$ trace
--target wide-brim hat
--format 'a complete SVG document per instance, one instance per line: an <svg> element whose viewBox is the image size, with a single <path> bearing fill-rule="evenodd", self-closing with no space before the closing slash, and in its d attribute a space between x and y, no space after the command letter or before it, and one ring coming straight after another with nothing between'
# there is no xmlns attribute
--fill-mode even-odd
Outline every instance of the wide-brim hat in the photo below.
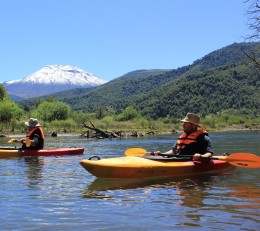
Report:
<svg viewBox="0 0 260 231"><path fill-rule="evenodd" d="M193 113L187 113L186 117L180 121L183 122L187 122L192 123L202 128L204 127L200 124L200 117L197 115Z"/></svg>
<svg viewBox="0 0 260 231"><path fill-rule="evenodd" d="M41 126L38 121L38 120L34 118L30 118L27 123L26 121L25 124L26 125L32 127L36 127Z"/></svg>

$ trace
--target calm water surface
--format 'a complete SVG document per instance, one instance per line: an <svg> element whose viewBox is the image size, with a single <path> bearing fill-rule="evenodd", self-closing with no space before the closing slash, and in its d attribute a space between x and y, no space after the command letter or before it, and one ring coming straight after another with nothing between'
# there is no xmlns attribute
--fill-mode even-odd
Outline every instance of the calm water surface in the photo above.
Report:
<svg viewBox="0 0 260 231"><path fill-rule="evenodd" d="M48 157L8 159L0 159L0 193L1 197L0 230L160 230L260 230L260 182L259 169L250 169L240 168L217 175L204 175L193 177L174 178L158 180L143 180L139 179L119 180L98 179L87 172L79 165L79 161L97 155L103 158L119 156L123 156L125 150L131 147L140 147L152 151L158 150L165 151L170 149L177 136L151 136L137 139L109 140L90 140L73 136L65 136L54 138L46 138L46 147L69 147L73 146L85 148L84 155L56 157ZM211 136L216 154L243 152L260 155L260 132L227 132L225 133L212 133ZM0 146L6 146L7 138L0 138Z"/></svg>

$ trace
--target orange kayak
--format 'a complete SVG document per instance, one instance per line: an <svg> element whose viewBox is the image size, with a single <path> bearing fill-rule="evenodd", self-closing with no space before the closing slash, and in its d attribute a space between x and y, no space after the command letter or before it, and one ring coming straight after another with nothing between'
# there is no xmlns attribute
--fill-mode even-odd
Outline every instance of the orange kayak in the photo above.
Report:
<svg viewBox="0 0 260 231"><path fill-rule="evenodd" d="M210 173L221 172L225 170L235 168L230 164L224 160L210 160L206 162L202 162L189 160L166 160L148 159L143 157L131 156L127 156L125 157L113 158L94 160L95 159L81 160L80 163L88 172L97 177L102 178L133 178L156 177L162 177L179 176L199 174L206 173ZM221 158L225 159L225 157Z"/></svg>

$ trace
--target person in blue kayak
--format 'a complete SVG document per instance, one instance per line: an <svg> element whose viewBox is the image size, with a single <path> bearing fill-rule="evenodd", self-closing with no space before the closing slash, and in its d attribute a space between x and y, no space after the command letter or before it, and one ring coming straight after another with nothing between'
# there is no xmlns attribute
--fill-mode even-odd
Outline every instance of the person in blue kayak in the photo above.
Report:
<svg viewBox="0 0 260 231"><path fill-rule="evenodd" d="M188 113L185 118L180 121L183 122L183 132L172 149L164 153L162 153L158 151L153 154L157 155L164 154L170 155L173 154L182 155L186 155L193 156L193 160L202 160L203 158L207 158L211 157L214 153L212 147L211 141L208 135L208 133L200 124L200 117L197 115L192 113Z"/></svg>
<svg viewBox="0 0 260 231"><path fill-rule="evenodd" d="M12 142L21 142L22 144L22 149L29 149L36 150L43 149L44 147L44 135L42 127L36 118L31 118L24 124L26 125L28 129L28 134L27 132L26 138L23 138L19 140L15 139L12 140Z"/></svg>

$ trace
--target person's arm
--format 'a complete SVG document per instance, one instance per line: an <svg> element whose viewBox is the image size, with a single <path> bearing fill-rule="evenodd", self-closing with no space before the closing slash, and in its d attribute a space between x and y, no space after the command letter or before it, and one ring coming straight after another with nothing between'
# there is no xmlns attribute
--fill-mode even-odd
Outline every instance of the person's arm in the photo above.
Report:
<svg viewBox="0 0 260 231"><path fill-rule="evenodd" d="M34 139L29 141L31 141L30 146L35 147L38 145L39 141L39 137L36 133L33 138Z"/></svg>
<svg viewBox="0 0 260 231"><path fill-rule="evenodd" d="M214 153L212 147L210 138L207 136L202 136L201 139L198 140L204 148L204 153L197 153L193 155L193 160L200 160L202 158L208 158L212 157Z"/></svg>
<svg viewBox="0 0 260 231"><path fill-rule="evenodd" d="M157 156L161 154L172 155L174 154L173 149L170 150L166 152L163 152L163 153L160 151L153 152L154 155Z"/></svg>
<svg viewBox="0 0 260 231"><path fill-rule="evenodd" d="M167 151L168 152L163 152L163 153L160 151L153 152L153 155L157 156L161 154L170 155L176 154L174 150L176 150L176 147L177 143L176 143L171 150Z"/></svg>

